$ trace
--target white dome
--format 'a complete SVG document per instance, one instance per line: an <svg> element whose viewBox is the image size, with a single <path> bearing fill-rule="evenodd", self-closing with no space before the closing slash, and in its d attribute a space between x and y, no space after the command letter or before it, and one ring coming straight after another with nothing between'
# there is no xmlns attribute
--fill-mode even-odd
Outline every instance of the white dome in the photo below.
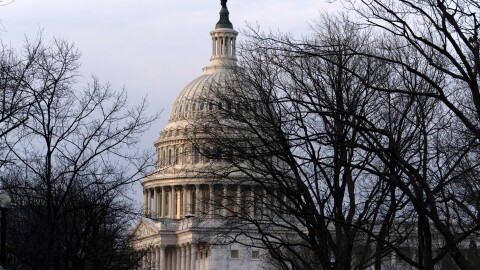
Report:
<svg viewBox="0 0 480 270"><path fill-rule="evenodd" d="M204 74L190 82L181 92L177 97L170 112L169 124L174 122L192 119L200 113L210 111L214 109L213 107L219 105L213 101L218 97L224 95L220 92L225 89L225 83L228 73L225 69L214 73Z"/></svg>

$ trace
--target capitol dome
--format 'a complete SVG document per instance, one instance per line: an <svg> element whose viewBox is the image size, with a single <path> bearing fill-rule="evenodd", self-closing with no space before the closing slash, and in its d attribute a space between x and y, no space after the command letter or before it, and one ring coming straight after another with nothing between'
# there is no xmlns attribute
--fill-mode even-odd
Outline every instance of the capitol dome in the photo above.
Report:
<svg viewBox="0 0 480 270"><path fill-rule="evenodd" d="M141 181L144 194L144 217L134 231L136 248L140 250L149 250L149 254L143 258L141 269L158 269L162 270L181 269L190 270L227 269L227 265L239 270L258 269L259 250L254 250L233 244L227 250L223 247L213 245L210 239L213 233L223 229L222 219L228 216L231 211L239 211L246 208L248 198L260 197L259 189L245 183L239 184L232 183L212 177L211 169L222 164L216 159L210 159L199 150L221 153L216 145L213 149L211 139L206 134L208 120L222 111L233 109L233 93L227 90L240 86L236 81L237 60L235 56L235 45L237 34L229 20L229 14L225 0L221 0L220 19L210 34L212 41L212 53L209 64L203 68L202 74L188 84L180 93L173 104L167 125L154 143L157 155L156 169ZM243 253L257 254L254 259L249 254L249 259L242 263L229 259L228 255ZM258 207L253 207L252 213L259 213Z"/></svg>
<svg viewBox="0 0 480 270"><path fill-rule="evenodd" d="M180 121L190 120L202 113L214 110L215 106L221 106L221 103L213 101L220 96L224 95L225 86L230 80L233 71L238 68L235 53L236 49L235 44L238 32L234 30L227 16L226 20L220 20L216 29L210 32L212 40L212 54L209 65L203 68L202 75L190 82L177 97L172 107L168 123L166 129L176 127L175 123ZM228 26L232 28L218 28L219 24L222 27Z"/></svg>
<svg viewBox="0 0 480 270"><path fill-rule="evenodd" d="M195 129L205 124L212 113L218 113L221 109L232 109L232 98L228 96L227 90L235 86L235 73L238 68L236 55L236 40L238 32L233 29L233 25L229 20L229 14L225 1L220 12L220 18L214 30L210 32L212 48L210 62L207 66L202 69L202 74L186 85L177 97L171 109L167 125L160 133L159 137L154 143L157 153L156 173L144 179L142 183L144 187L164 185L158 179L176 179L184 177L190 172L197 171L208 164L195 143L192 135Z"/></svg>
<svg viewBox="0 0 480 270"><path fill-rule="evenodd" d="M177 97L173 105L171 110L167 129L175 125L176 122L196 119L203 114L205 114L210 111L217 109L219 105L222 106L221 103L215 100L226 94L224 92L226 88L225 85L232 73L226 70L223 70L212 73L204 74L190 82Z"/></svg>

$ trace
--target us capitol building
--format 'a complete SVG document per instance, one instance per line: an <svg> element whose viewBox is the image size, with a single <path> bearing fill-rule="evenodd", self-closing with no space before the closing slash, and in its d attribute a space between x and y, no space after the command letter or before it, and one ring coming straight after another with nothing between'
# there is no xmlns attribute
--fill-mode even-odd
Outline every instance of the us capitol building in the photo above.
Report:
<svg viewBox="0 0 480 270"><path fill-rule="evenodd" d="M252 188L219 181L214 181L204 174L194 173L212 168L212 161L201 157L191 138L193 124L202 121L202 116L207 117L212 105L201 100L212 94L212 89L217 88L219 82L226 79L229 70L236 67L235 47L237 34L229 20L229 12L226 5L227 1L223 1L219 21L210 33L212 41L212 54L209 65L203 68L203 74L189 83L176 99L171 110L168 124L155 142L157 157L156 171L142 180L144 195L144 217L135 228L133 232L135 248L149 251L142 261L140 269L177 270L247 270L259 269L260 257L265 251L236 244L216 245L211 241L223 224L220 216L228 214L226 208L214 207L209 201L221 200L222 194L231 196L240 202L242 197L254 193Z"/></svg>

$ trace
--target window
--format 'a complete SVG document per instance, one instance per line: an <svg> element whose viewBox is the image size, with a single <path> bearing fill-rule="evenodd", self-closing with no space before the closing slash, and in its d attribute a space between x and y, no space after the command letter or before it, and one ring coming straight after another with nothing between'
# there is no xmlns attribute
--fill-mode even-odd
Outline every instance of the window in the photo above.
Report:
<svg viewBox="0 0 480 270"><path fill-rule="evenodd" d="M214 158L221 158L222 156L222 147L218 145L217 146L216 148L215 146L215 154Z"/></svg>
<svg viewBox="0 0 480 270"><path fill-rule="evenodd" d="M239 257L239 250L231 250L230 253L230 258L234 259L238 259Z"/></svg>
<svg viewBox="0 0 480 270"><path fill-rule="evenodd" d="M179 164L179 154L180 150L177 146L175 149L174 156L175 154L174 163L175 164Z"/></svg>
<svg viewBox="0 0 480 270"><path fill-rule="evenodd" d="M198 147L194 146L193 148L192 146L192 163L195 164L200 162L199 157L199 153L200 155Z"/></svg>
<svg viewBox="0 0 480 270"><path fill-rule="evenodd" d="M166 166L166 152L164 149L162 152L162 163L161 161L162 166Z"/></svg>
<svg viewBox="0 0 480 270"><path fill-rule="evenodd" d="M251 259L260 259L260 252L257 250L253 250L252 253L251 257L253 258Z"/></svg>
<svg viewBox="0 0 480 270"><path fill-rule="evenodd" d="M206 159L210 159L211 157L211 151L210 147L205 147L204 151L204 155Z"/></svg>

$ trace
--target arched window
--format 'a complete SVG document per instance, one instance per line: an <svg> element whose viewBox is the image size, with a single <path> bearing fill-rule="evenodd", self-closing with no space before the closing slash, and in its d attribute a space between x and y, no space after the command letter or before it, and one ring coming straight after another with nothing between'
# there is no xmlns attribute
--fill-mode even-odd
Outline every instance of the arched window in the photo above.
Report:
<svg viewBox="0 0 480 270"><path fill-rule="evenodd" d="M163 148L162 153L162 159L161 164L163 168L166 164L165 165L166 159L166 152Z"/></svg>
<svg viewBox="0 0 480 270"><path fill-rule="evenodd" d="M168 165L172 165L172 149L169 149L168 152Z"/></svg>
<svg viewBox="0 0 480 270"><path fill-rule="evenodd" d="M195 146L193 146L192 149L192 163L197 164L195 163L199 163L199 151L197 147Z"/></svg>
<svg viewBox="0 0 480 270"><path fill-rule="evenodd" d="M162 162L161 157L161 152L159 148L157 151L157 167L161 167L161 160Z"/></svg>
<svg viewBox="0 0 480 270"><path fill-rule="evenodd" d="M219 159L221 157L222 153L222 149L220 145L218 145L215 147L214 158Z"/></svg>
<svg viewBox="0 0 480 270"><path fill-rule="evenodd" d="M191 153L190 151L191 149L187 147L185 147L184 150L183 154L184 158L184 164L187 164L191 162Z"/></svg>
<svg viewBox="0 0 480 270"><path fill-rule="evenodd" d="M176 146L174 154L175 156L174 160L174 164L179 164L179 155L180 149L181 148L177 147Z"/></svg>
<svg viewBox="0 0 480 270"><path fill-rule="evenodd" d="M211 151L210 147L205 147L204 153L205 159L206 161L211 158Z"/></svg>
<svg viewBox="0 0 480 270"><path fill-rule="evenodd" d="M225 154L226 159L229 161L233 161L233 149L229 147L228 146L225 150L226 153Z"/></svg>

